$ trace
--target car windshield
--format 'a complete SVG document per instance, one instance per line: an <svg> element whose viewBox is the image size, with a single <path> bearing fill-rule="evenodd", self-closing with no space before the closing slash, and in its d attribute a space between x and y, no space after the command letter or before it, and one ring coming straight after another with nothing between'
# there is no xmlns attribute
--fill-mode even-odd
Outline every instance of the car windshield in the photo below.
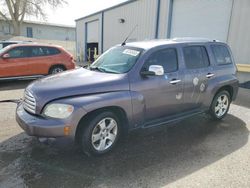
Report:
<svg viewBox="0 0 250 188"><path fill-rule="evenodd" d="M1 49L1 45L2 45L4 44L0 44L0 50L0 54L4 53L6 50L10 48L10 45L5 47L2 47Z"/></svg>
<svg viewBox="0 0 250 188"><path fill-rule="evenodd" d="M119 74L128 72L133 66L142 53L143 49L131 47L118 46L120 47L115 47L110 49L98 58L89 68L91 70L96 70L102 72L115 73Z"/></svg>

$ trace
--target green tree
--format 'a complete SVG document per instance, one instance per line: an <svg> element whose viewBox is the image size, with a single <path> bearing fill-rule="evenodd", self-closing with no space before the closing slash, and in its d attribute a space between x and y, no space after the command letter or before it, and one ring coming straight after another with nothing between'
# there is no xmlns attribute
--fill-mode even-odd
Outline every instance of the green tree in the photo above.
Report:
<svg viewBox="0 0 250 188"><path fill-rule="evenodd" d="M45 8L48 4L53 9L60 5L62 5L66 3L66 1L64 0L0 0L0 18L1 18L12 24L14 30L13 34L16 36L20 36L20 29L26 15L29 16L34 16L42 18L44 20L46 19L46 15Z"/></svg>

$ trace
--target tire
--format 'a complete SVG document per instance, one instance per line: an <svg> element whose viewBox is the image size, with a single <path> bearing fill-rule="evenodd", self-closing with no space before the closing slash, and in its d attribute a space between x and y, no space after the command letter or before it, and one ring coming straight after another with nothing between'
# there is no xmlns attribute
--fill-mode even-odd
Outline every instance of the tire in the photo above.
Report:
<svg viewBox="0 0 250 188"><path fill-rule="evenodd" d="M56 74L64 71L66 69L62 66L54 66L50 68L49 73L50 74Z"/></svg>
<svg viewBox="0 0 250 188"><path fill-rule="evenodd" d="M79 136L80 136L80 142L81 148L83 151L85 153L89 156L93 155L96 156L101 155L107 153L113 149L113 148L116 144L120 136L121 132L121 124L119 119L114 113L107 111L105 113L105 111L98 114L94 114L87 122L86 127L82 129ZM86 125L81 125L84 126Z"/></svg>
<svg viewBox="0 0 250 188"><path fill-rule="evenodd" d="M209 112L213 119L218 120L220 120L224 118L227 114L230 106L231 100L230 94L227 91L223 90L216 94L214 98L210 107L210 108Z"/></svg>

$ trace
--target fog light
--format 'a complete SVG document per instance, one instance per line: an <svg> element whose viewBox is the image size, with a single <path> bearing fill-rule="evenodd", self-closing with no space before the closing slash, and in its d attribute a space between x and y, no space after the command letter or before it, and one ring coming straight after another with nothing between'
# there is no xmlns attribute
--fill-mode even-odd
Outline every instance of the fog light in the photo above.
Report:
<svg viewBox="0 0 250 188"><path fill-rule="evenodd" d="M70 127L66 126L68 127L64 127L64 135L67 136L70 134Z"/></svg>

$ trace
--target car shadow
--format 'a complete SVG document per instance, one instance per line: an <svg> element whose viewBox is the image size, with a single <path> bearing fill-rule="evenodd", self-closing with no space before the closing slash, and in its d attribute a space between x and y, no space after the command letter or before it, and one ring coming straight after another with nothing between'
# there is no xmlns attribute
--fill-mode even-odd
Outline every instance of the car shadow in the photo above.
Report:
<svg viewBox="0 0 250 188"><path fill-rule="evenodd" d="M238 106L243 106L249 108L250 108L250 88L244 88L240 87L238 93L237 97L235 101L233 101L233 104L240 105Z"/></svg>
<svg viewBox="0 0 250 188"><path fill-rule="evenodd" d="M4 179L3 185L7 185L15 181L17 186L22 185L33 187L135 187L161 187L182 178L215 162L238 150L246 144L248 140L249 132L244 121L230 114L222 121L218 122L210 119L204 115L197 116L175 124L175 126L154 128L135 132L131 134L121 142L117 146L114 151L106 155L99 157L88 157L81 152L73 143L63 139L59 139L46 145L40 143L34 138L32 139L23 133L0 143L0 180ZM15 145L17 140L25 142L24 146L16 149L8 150L7 146ZM1 173L6 175L1 177Z"/></svg>
<svg viewBox="0 0 250 188"><path fill-rule="evenodd" d="M12 90L23 89L27 87L33 80L14 80L12 81L0 81L0 91Z"/></svg>

